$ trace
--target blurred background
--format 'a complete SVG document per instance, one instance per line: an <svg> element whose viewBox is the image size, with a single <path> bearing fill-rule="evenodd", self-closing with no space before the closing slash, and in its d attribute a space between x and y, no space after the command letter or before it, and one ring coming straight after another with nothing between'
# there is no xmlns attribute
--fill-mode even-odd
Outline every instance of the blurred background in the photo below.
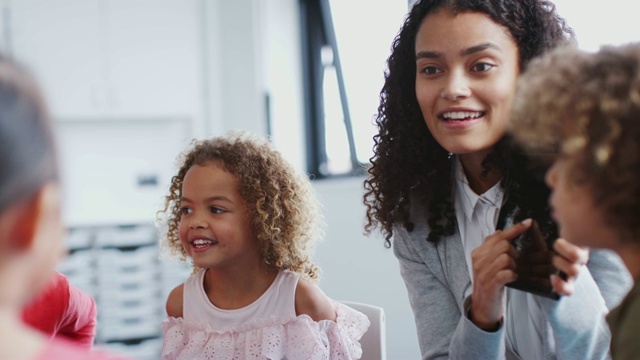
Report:
<svg viewBox="0 0 640 360"><path fill-rule="evenodd" d="M420 358L413 318L395 258L379 234L363 236L364 212L362 186L376 128L372 125L390 46L412 1L393 0L0 0L0 50L22 61L34 72L44 89L56 123L63 172L64 208L70 254L59 267L73 283L95 297L99 307L98 345L142 359L158 359L161 343L160 323L165 316L164 303L168 291L186 278L191 269L161 255L157 245L158 235L154 222L175 167L176 156L195 138L205 138L240 129L268 136L275 145L300 171L310 174L322 203L328 227L325 240L317 246L316 260L323 270L320 286L333 299L364 302L385 308L388 359L415 359ZM559 11L576 31L581 48L594 51L603 43L621 43L637 39L630 29L635 13L623 0L597 1L555 0Z"/></svg>

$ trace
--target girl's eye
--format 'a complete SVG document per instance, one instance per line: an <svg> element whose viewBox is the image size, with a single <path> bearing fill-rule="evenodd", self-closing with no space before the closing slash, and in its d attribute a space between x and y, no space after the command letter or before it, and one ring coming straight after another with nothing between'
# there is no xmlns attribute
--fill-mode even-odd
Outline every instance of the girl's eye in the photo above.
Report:
<svg viewBox="0 0 640 360"><path fill-rule="evenodd" d="M482 63L477 63L473 65L472 70L476 72L484 72L488 71L495 66L493 64L485 63L480 62Z"/></svg>
<svg viewBox="0 0 640 360"><path fill-rule="evenodd" d="M210 209L211 213L218 214L219 214L226 212L222 209L217 207L211 207Z"/></svg>
<svg viewBox="0 0 640 360"><path fill-rule="evenodd" d="M183 215L190 214L192 211L192 209L187 207L184 207L180 208L180 213Z"/></svg>

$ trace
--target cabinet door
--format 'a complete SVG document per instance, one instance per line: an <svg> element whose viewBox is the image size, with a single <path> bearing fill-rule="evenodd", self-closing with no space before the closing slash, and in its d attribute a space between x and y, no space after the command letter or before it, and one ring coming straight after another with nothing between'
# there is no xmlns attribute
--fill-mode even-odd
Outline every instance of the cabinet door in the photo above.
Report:
<svg viewBox="0 0 640 360"><path fill-rule="evenodd" d="M57 118L84 118L104 115L106 100L105 83L107 74L105 61L100 48L105 36L102 30L103 18L100 11L100 4L98 0L20 0L10 2L9 12L11 39L11 46L15 57L27 65L35 75L43 88L53 115Z"/></svg>
<svg viewBox="0 0 640 360"><path fill-rule="evenodd" d="M108 0L107 5L108 28L109 94L113 103L112 110L113 115L128 117L186 116L190 118L198 117L201 106L201 42L200 25L202 21L199 0Z"/></svg>

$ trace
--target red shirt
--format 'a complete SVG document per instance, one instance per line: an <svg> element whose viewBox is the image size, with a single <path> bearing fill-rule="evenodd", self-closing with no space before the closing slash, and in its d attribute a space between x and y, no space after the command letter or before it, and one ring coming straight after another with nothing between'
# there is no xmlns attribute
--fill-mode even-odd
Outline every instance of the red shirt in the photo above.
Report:
<svg viewBox="0 0 640 360"><path fill-rule="evenodd" d="M42 292L23 309L22 317L27 324L52 336L57 335L63 336L78 343L84 347L89 348L93 345L96 329L96 321L97 311L95 302L93 298L70 284L66 276L60 273L56 273L46 289Z"/></svg>
<svg viewBox="0 0 640 360"><path fill-rule="evenodd" d="M127 360L126 358L117 356L103 351L91 351L73 342L63 339L58 338L53 340L32 360Z"/></svg>

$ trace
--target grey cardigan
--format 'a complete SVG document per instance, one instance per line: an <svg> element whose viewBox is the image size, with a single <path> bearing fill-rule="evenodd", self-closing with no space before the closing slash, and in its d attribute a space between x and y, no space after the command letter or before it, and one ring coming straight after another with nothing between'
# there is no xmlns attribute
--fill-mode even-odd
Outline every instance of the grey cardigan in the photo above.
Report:
<svg viewBox="0 0 640 360"><path fill-rule="evenodd" d="M423 359L449 358L454 359L519 359L518 355L506 350L504 325L497 332L486 332L478 328L464 315L470 304L465 304L464 292L471 284L460 235L457 231L454 235L442 239L436 244L425 241L429 231L424 208L414 206L411 211L414 228L410 233L402 226L394 227L393 250L399 261L401 273L407 288L410 302L414 315ZM631 287L632 280L621 260L615 253L604 250L592 250L587 268L582 270L576 281L574 294L556 301L538 296L534 296L546 316L543 332L545 359L609 359L610 333L604 317L610 308L618 304Z"/></svg>

